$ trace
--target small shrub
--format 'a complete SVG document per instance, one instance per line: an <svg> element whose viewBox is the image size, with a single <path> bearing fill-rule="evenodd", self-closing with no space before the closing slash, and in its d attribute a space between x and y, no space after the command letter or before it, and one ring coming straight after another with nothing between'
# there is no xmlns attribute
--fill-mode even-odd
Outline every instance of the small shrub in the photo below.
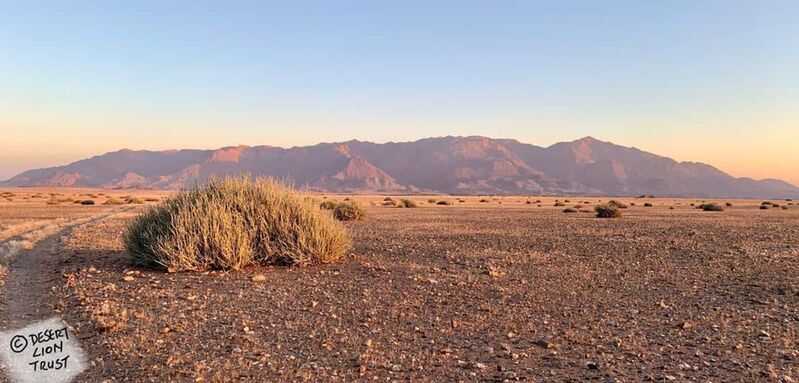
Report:
<svg viewBox="0 0 799 383"><path fill-rule="evenodd" d="M416 208L417 206L416 202L412 200L408 199L401 199L398 204L397 206L401 208Z"/></svg>
<svg viewBox="0 0 799 383"><path fill-rule="evenodd" d="M388 202L394 202L394 200L390 197L385 197L383 200L383 201Z"/></svg>
<svg viewBox="0 0 799 383"><path fill-rule="evenodd" d="M441 200L436 203L438 205L448 206L453 204L450 201L446 200Z"/></svg>
<svg viewBox="0 0 799 383"><path fill-rule="evenodd" d="M788 210L789 208L786 206L784 205L780 207L784 210Z"/></svg>
<svg viewBox="0 0 799 383"><path fill-rule="evenodd" d="M327 263L341 258L350 248L350 242L345 230L331 215L320 210L312 200L301 195L288 186L272 179L258 179L253 181L246 177L234 178L212 179L205 184L179 193L150 208L130 223L125 238L125 245L135 264L179 270L238 269L254 263L263 264L296 265Z"/></svg>
<svg viewBox="0 0 799 383"><path fill-rule="evenodd" d="M336 208L337 204L335 200L326 200L320 203L320 209L325 210L333 210Z"/></svg>
<svg viewBox="0 0 799 383"><path fill-rule="evenodd" d="M647 203L649 202L643 204L645 205L642 206L647 207L653 207L653 204L651 203Z"/></svg>
<svg viewBox="0 0 799 383"><path fill-rule="evenodd" d="M123 201L113 197L112 197L108 199L102 204L107 205L120 205L125 203Z"/></svg>
<svg viewBox="0 0 799 383"><path fill-rule="evenodd" d="M345 201L337 205L333 212L335 218L340 221L344 221L361 220L365 219L366 215L366 211L361 205L354 201Z"/></svg>
<svg viewBox="0 0 799 383"><path fill-rule="evenodd" d="M81 203L79 204L84 205L95 205L95 201L93 200L83 200L79 202Z"/></svg>
<svg viewBox="0 0 799 383"><path fill-rule="evenodd" d="M143 204L146 202L140 198L136 197L130 197L125 200L125 202L128 204Z"/></svg>
<svg viewBox="0 0 799 383"><path fill-rule="evenodd" d="M724 211L724 209L721 205L714 203L705 203L698 206L704 211Z"/></svg>
<svg viewBox="0 0 799 383"><path fill-rule="evenodd" d="M762 210L767 210L769 209L769 205L760 205L759 209L760 208Z"/></svg>
<svg viewBox="0 0 799 383"><path fill-rule="evenodd" d="M620 218L622 215L620 209L614 205L608 204L602 204L595 207L596 216L599 218Z"/></svg>
<svg viewBox="0 0 799 383"><path fill-rule="evenodd" d="M491 202L487 199L480 199L479 202L482 203L486 203Z"/></svg>
<svg viewBox="0 0 799 383"><path fill-rule="evenodd" d="M577 213L578 211L577 209L573 208L567 208L563 210L563 213Z"/></svg>
<svg viewBox="0 0 799 383"><path fill-rule="evenodd" d="M160 200L159 198L151 197L147 197L143 199L147 202L159 202Z"/></svg>
<svg viewBox="0 0 799 383"><path fill-rule="evenodd" d="M725 206L728 207L732 207L733 205L733 204L729 202L725 202Z"/></svg>
<svg viewBox="0 0 799 383"><path fill-rule="evenodd" d="M59 201L54 199L51 199L46 202L47 205L58 205L59 203Z"/></svg>
<svg viewBox="0 0 799 383"><path fill-rule="evenodd" d="M557 201L559 202L555 202L554 205L556 207L561 207L565 206L565 203L561 202Z"/></svg>
<svg viewBox="0 0 799 383"><path fill-rule="evenodd" d="M426 201L430 204L434 204L438 201L435 199L429 199Z"/></svg>

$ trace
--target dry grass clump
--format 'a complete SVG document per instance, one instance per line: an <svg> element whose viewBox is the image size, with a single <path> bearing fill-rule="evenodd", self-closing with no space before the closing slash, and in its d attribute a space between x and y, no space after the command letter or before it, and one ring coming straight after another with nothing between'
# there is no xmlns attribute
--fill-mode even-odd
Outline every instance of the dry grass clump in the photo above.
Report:
<svg viewBox="0 0 799 383"><path fill-rule="evenodd" d="M491 202L487 199L481 199L480 198L479 203L486 203Z"/></svg>
<svg viewBox="0 0 799 383"><path fill-rule="evenodd" d="M556 207L561 207L566 206L565 203L561 202L557 201L559 202L555 202L554 205Z"/></svg>
<svg viewBox="0 0 799 383"><path fill-rule="evenodd" d="M79 202L81 203L79 204L84 205L95 205L95 201L93 200L83 200Z"/></svg>
<svg viewBox="0 0 799 383"><path fill-rule="evenodd" d="M366 211L361 205L354 201L346 201L336 205L335 209L333 211L333 215L337 220L342 221L362 220L366 218Z"/></svg>
<svg viewBox="0 0 799 383"><path fill-rule="evenodd" d="M320 209L324 210L328 210L332 211L336 208L337 204L336 200L326 200L320 203Z"/></svg>
<svg viewBox="0 0 799 383"><path fill-rule="evenodd" d="M146 201L142 199L137 197L131 197L133 196L125 198L125 203L128 204L144 204L145 202Z"/></svg>
<svg viewBox="0 0 799 383"><path fill-rule="evenodd" d="M453 204L450 201L446 200L441 200L436 202L437 205L449 206Z"/></svg>
<svg viewBox="0 0 799 383"><path fill-rule="evenodd" d="M434 204L438 201L435 199L431 199L433 198L429 199L428 198L427 203L432 204Z"/></svg>
<svg viewBox="0 0 799 383"><path fill-rule="evenodd" d="M397 207L402 208L415 208L417 207L417 203L415 201L408 199L401 199L397 205Z"/></svg>
<svg viewBox="0 0 799 383"><path fill-rule="evenodd" d="M159 202L160 200L159 198L153 197L148 197L144 198L144 201L149 202Z"/></svg>
<svg viewBox="0 0 799 383"><path fill-rule="evenodd" d="M609 204L600 204L595 207L596 216L599 218L621 218L622 216L621 210L617 206Z"/></svg>
<svg viewBox="0 0 799 383"><path fill-rule="evenodd" d="M648 202L646 204L645 202L643 206L646 207L653 207L653 204Z"/></svg>
<svg viewBox="0 0 799 383"><path fill-rule="evenodd" d="M563 213L578 213L579 211L578 209L572 208L567 208L563 210Z"/></svg>
<svg viewBox="0 0 799 383"><path fill-rule="evenodd" d="M252 181L244 176L239 178L212 179L205 185L181 192L150 208L129 225L124 244L136 264L180 270L239 269L251 264L293 264L300 265L332 262L344 256L351 246L346 230L329 214L321 210L309 199L304 197L288 186L272 179L259 179Z"/></svg>
<svg viewBox="0 0 799 383"><path fill-rule="evenodd" d="M724 211L724 208L720 205L716 203L705 203L698 206L704 211Z"/></svg>

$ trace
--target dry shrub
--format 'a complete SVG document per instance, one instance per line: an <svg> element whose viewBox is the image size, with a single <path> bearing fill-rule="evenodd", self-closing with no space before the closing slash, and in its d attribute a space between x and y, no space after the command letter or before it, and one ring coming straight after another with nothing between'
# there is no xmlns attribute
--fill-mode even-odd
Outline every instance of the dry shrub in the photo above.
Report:
<svg viewBox="0 0 799 383"><path fill-rule="evenodd" d="M646 204L645 202L643 206L646 207L653 207L653 204L648 202Z"/></svg>
<svg viewBox="0 0 799 383"><path fill-rule="evenodd" d="M437 201L437 203L435 204L439 205L448 206L453 204L450 201L446 200L440 200L442 201Z"/></svg>
<svg viewBox="0 0 799 383"><path fill-rule="evenodd" d="M487 199L480 199L479 202L482 203L486 203L491 202Z"/></svg>
<svg viewBox="0 0 799 383"><path fill-rule="evenodd" d="M430 204L434 204L438 201L435 199L429 199L426 201Z"/></svg>
<svg viewBox="0 0 799 383"><path fill-rule="evenodd" d="M621 218L622 214L620 209L614 205L608 204L600 204L595 207L596 216L599 218Z"/></svg>
<svg viewBox="0 0 799 383"><path fill-rule="evenodd" d="M579 211L577 209L573 208L567 208L563 210L563 213L578 213Z"/></svg>
<svg viewBox="0 0 799 383"><path fill-rule="evenodd" d="M95 205L95 201L93 200L83 200L79 202L81 203L79 204L84 205Z"/></svg>
<svg viewBox="0 0 799 383"><path fill-rule="evenodd" d="M363 220L366 216L366 211L361 205L354 201L346 201L338 204L333 211L333 215L337 220L342 221Z"/></svg>
<svg viewBox="0 0 799 383"><path fill-rule="evenodd" d="M129 197L125 199L125 202L128 204L143 204L146 202L142 199L137 197Z"/></svg>
<svg viewBox="0 0 799 383"><path fill-rule="evenodd" d="M559 202L555 202L554 205L556 207L561 207L566 206L565 203L561 202L557 201Z"/></svg>
<svg viewBox="0 0 799 383"><path fill-rule="evenodd" d="M159 198L151 197L147 197L143 199L147 202L159 202L160 200Z"/></svg>
<svg viewBox="0 0 799 383"><path fill-rule="evenodd" d="M397 205L397 207L402 208L415 208L417 207L417 203L415 201L408 199L401 199Z"/></svg>
<svg viewBox="0 0 799 383"><path fill-rule="evenodd" d="M315 203L299 194L290 187L271 178L252 181L246 177L230 177L223 179L213 179L204 185L183 191L150 208L130 224L125 239L125 245L135 264L179 270L238 269L253 264L306 265L332 262L344 256L351 246L346 231L330 214L320 210Z"/></svg>
<svg viewBox="0 0 799 383"><path fill-rule="evenodd" d="M111 197L104 202L104 205L120 205L125 203L125 202L116 198L112 197Z"/></svg>

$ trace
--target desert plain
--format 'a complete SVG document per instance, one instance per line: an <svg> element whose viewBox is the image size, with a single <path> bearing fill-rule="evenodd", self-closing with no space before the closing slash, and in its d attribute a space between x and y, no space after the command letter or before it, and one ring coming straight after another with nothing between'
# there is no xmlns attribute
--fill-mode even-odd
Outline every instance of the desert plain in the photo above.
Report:
<svg viewBox="0 0 799 383"><path fill-rule="evenodd" d="M629 205L619 219L596 219L592 208L609 197L547 196L389 196L417 201L417 208L399 208L383 203L388 196L313 194L316 200L349 198L367 206L367 219L344 223L354 245L350 254L337 263L304 267L258 266L239 271L171 272L134 267L124 249L123 236L129 220L170 193L149 190L0 188L0 258L2 265L0 320L3 330L58 315L70 325L88 356L90 366L76 382L375 381L676 382L791 382L799 380L799 204L775 199L763 210L761 200L738 200L613 197ZM731 205L716 213L694 208L703 201Z"/></svg>

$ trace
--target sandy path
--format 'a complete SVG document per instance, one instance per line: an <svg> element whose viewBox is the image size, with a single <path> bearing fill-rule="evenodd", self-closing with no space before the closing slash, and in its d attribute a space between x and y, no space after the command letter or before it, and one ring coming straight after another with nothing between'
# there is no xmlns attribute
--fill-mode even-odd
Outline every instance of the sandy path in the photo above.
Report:
<svg viewBox="0 0 799 383"><path fill-rule="evenodd" d="M62 275L61 266L65 259L60 253L60 238L79 227L94 224L131 209L125 208L119 210L83 219L75 220L60 226L56 232L39 240L31 249L22 249L12 257L6 271L2 288L2 300L0 304L0 328L4 331L8 329L23 327L33 322L60 315L60 309L63 305L52 291L59 286ZM9 379L3 373L0 382L5 382Z"/></svg>

